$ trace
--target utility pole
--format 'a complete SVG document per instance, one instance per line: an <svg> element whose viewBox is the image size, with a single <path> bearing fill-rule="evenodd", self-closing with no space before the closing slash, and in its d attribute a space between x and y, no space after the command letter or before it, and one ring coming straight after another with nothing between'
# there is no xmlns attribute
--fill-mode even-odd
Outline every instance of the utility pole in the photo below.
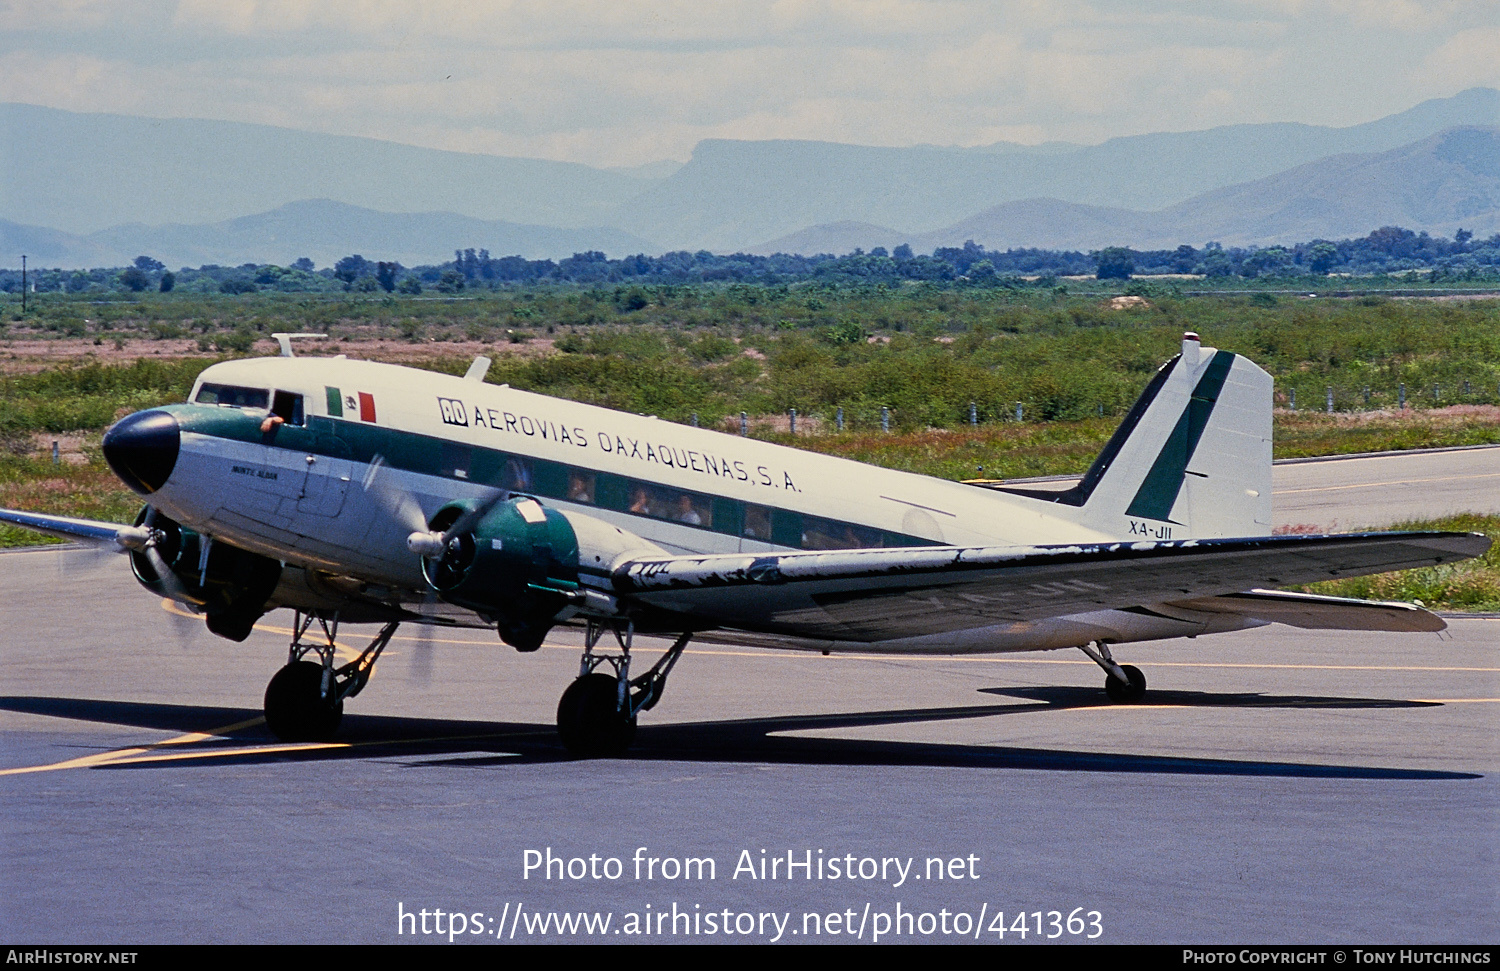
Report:
<svg viewBox="0 0 1500 971"><path fill-rule="evenodd" d="M26 266L27 256L23 253L22 292L22 313L24 317L26 312L27 294L27 271Z"/></svg>

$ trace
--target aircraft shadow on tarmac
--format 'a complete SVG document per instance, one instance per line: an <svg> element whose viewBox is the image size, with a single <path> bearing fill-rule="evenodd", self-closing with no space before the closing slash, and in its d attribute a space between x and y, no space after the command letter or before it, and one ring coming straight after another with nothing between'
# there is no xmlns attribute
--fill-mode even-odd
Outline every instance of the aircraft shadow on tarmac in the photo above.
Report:
<svg viewBox="0 0 1500 971"><path fill-rule="evenodd" d="M1099 689L1063 687L980 688L983 692L1027 699L1019 703L785 716L669 724L642 724L626 760L1017 769L1060 771L1372 779L1476 779L1477 773L1289 762L1215 759L1014 747L797 736L787 733L934 722L1104 706ZM571 761L550 724L350 714L345 717L335 746L288 750L277 746L255 709L194 706L51 697L0 696L0 710L181 733L203 732L216 726L252 723L209 739L171 746L171 751L188 757L166 761L101 763L95 769L160 768L362 758L400 759L421 756L411 767L483 767ZM1433 702L1162 691L1145 704L1208 707L1356 708L1431 707Z"/></svg>
<svg viewBox="0 0 1500 971"><path fill-rule="evenodd" d="M1251 708L1351 709L1417 708L1440 707L1441 702L1377 698L1362 698L1295 695L1269 695L1251 692L1221 693L1200 691L1152 689L1142 701L1134 703L1132 707ZM1059 686L994 687L977 689L983 693L1040 701L1058 709L1101 707L1101 691L1095 687Z"/></svg>

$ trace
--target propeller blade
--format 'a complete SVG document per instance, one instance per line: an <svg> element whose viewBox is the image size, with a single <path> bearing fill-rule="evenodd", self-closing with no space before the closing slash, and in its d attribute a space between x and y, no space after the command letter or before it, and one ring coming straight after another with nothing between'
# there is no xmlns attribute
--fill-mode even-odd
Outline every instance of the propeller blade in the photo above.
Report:
<svg viewBox="0 0 1500 971"><path fill-rule="evenodd" d="M433 655L434 625L430 623L419 623L420 632L414 642L409 667L410 676L418 684L424 687L431 685L433 670ZM429 613L437 601L436 592L429 589L423 605L423 614Z"/></svg>
<svg viewBox="0 0 1500 971"><path fill-rule="evenodd" d="M155 526L159 510L153 506L148 506L146 516L139 528L148 534L148 538L138 549L145 557L161 583L164 593L173 600L183 603L190 601L180 580L160 553L157 547L162 535Z"/></svg>
<svg viewBox="0 0 1500 971"><path fill-rule="evenodd" d="M445 547L454 538L469 532L496 506L510 497L508 490L496 490L457 518L454 522L442 535L442 546Z"/></svg>
<svg viewBox="0 0 1500 971"><path fill-rule="evenodd" d="M362 483L365 491L398 523L409 533L427 532L427 522L421 507L411 495L396 486L390 475L382 472L387 468L384 456L376 455Z"/></svg>
<svg viewBox="0 0 1500 971"><path fill-rule="evenodd" d="M189 598L180 580L160 554L154 543L144 548L144 553L153 570L160 580L165 594L172 599L181 602L187 602Z"/></svg>

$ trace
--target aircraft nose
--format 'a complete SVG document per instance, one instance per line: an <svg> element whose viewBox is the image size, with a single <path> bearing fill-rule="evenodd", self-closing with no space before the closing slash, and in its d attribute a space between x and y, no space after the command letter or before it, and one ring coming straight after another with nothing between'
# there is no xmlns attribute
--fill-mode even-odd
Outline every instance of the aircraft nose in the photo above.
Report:
<svg viewBox="0 0 1500 971"><path fill-rule="evenodd" d="M162 488L173 470L180 449L180 428L176 419L166 411L148 410L127 416L112 427L104 436L102 450L107 462L119 478L134 491L144 497Z"/></svg>

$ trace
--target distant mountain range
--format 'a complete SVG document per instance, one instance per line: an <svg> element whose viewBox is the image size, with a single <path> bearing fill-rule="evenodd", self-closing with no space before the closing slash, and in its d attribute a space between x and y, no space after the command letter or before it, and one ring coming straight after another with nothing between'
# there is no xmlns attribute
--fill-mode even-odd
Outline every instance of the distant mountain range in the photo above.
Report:
<svg viewBox="0 0 1500 971"><path fill-rule="evenodd" d="M283 266L304 255L323 267L357 252L373 260L393 260L409 266L452 260L455 248L487 247L494 256L517 255L538 259L596 249L615 254L655 251L655 245L614 228L570 229L486 220L444 212L387 213L322 199L291 202L268 212L208 224L122 225L81 236L0 221L0 253L26 252L36 265L91 266L125 265L141 254L155 255L170 266L277 262Z"/></svg>
<svg viewBox="0 0 1500 971"><path fill-rule="evenodd" d="M1214 189L1264 177L1335 154L1388 151L1459 125L1500 125L1500 91L1475 88L1447 100L1431 101L1378 121L1341 129L1289 124L1236 125L1196 132L1154 134L1112 139L1097 146L987 149L875 148L815 142L736 142L712 140L700 143L690 161L677 172L624 204L612 223L671 248L733 249L826 223L853 221L897 228L909 234L929 233L1002 203L1044 198L1082 205L1155 211Z"/></svg>
<svg viewBox="0 0 1500 971"><path fill-rule="evenodd" d="M848 221L817 226L750 248L750 253L841 253L908 242L919 253L972 240L992 250L1025 247L1088 251L1112 244L1154 250L1214 240L1228 246L1265 245L1362 236L1385 224L1450 237L1461 227L1483 238L1500 231L1500 126L1454 128L1385 153L1334 155L1261 179L1217 189L1154 212L1085 205L1053 199L1030 199L1000 204L935 232L913 234L875 225Z"/></svg>
<svg viewBox="0 0 1500 971"><path fill-rule="evenodd" d="M101 114L81 114L22 104L0 104L0 218L82 234L122 224L211 223L271 210L294 201L325 198L368 209L399 213L452 212L479 219L568 227L601 224L623 203L661 178L561 162L442 151L365 138L318 134L260 125L189 119L157 119Z"/></svg>
<svg viewBox="0 0 1500 971"><path fill-rule="evenodd" d="M18 264L21 251L39 265L116 266L142 253L178 265L286 262L305 255L324 265L351 253L414 264L449 260L457 247L488 248L495 256L559 257L594 248L615 256L673 250L832 252L909 243L919 252L972 239L989 247L1095 249L1112 244L1156 248L1210 241L1244 245L1356 236L1388 223L1450 236L1460 225L1481 236L1500 231L1500 91L1475 89L1346 129L1272 123L1118 138L1096 145L877 148L808 141L704 141L685 165L664 162L615 171L567 163L439 151L380 141L234 123L77 114L25 105L0 105L0 265Z"/></svg>

